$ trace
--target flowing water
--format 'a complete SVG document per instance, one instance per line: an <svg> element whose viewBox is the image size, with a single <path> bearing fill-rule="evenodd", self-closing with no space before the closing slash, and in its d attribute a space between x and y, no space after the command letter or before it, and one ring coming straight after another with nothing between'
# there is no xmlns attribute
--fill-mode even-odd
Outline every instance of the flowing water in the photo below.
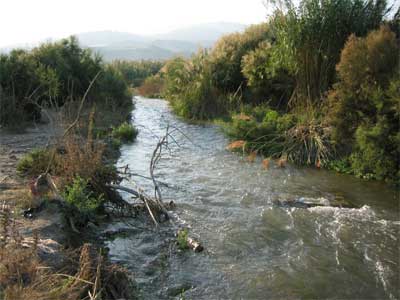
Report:
<svg viewBox="0 0 400 300"><path fill-rule="evenodd" d="M260 157L253 163L246 162L241 156L224 150L228 141L217 126L188 124L174 116L164 100L137 98L132 121L141 129L137 141L130 145L123 146L119 166L129 164L135 172L148 176L150 159L158 136L163 136L168 125L179 128L186 136L177 130L173 133L176 143L170 139L171 152L167 151L157 168L157 178L169 184L170 188L162 188L164 201L174 200L176 208L173 212L173 224L163 223L157 231L149 220L142 217L129 222L114 222L109 229L125 229L124 234L115 236L107 241L112 260L121 263L134 273L142 299L254 299L399 299L399 236L400 224L398 192L382 183L363 181L352 177L322 170L289 166L281 170L271 163L269 170L263 170ZM300 199L327 199L344 198L357 208L340 208L328 207L298 208L275 205L276 201ZM174 243L174 233L178 226L190 227L189 233L202 242L206 250L200 254L191 251L179 252ZM139 177L134 180L151 193L151 182Z"/></svg>

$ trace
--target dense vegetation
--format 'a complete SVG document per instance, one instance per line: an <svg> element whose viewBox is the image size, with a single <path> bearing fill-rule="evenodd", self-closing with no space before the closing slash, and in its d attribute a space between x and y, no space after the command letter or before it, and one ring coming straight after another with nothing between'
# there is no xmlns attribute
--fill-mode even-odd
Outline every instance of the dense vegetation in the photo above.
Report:
<svg viewBox="0 0 400 300"><path fill-rule="evenodd" d="M156 74L160 71L163 66L163 62L159 61L141 60L143 61L132 61L116 60L112 62L112 65L120 71L128 85L132 87L138 87L142 85L147 78L152 76Z"/></svg>
<svg viewBox="0 0 400 300"><path fill-rule="evenodd" d="M164 81L164 94L178 114L186 118L204 120L224 117L226 130L233 138L246 141L246 149L269 157L284 158L300 164L322 166L368 178L399 180L399 82L399 12L390 20L385 19L389 11L385 0L304 0L297 6L287 1L285 8L276 9L267 23L251 26L245 32L228 35L219 40L211 50L201 50L190 59L176 58L167 62L160 75Z"/></svg>
<svg viewBox="0 0 400 300"><path fill-rule="evenodd" d="M49 173L60 177L59 185L70 208L68 212L77 215L76 220L81 219L80 214L93 216L94 212L100 209L109 196L114 196L106 187L107 183L118 181L113 159L122 142L132 142L136 137L138 132L131 124L127 123L132 107L131 95L125 77L117 65L103 63L101 57L93 54L90 50L81 48L75 38L71 37L54 43L46 43L29 51L14 50L8 55L4 54L0 56L0 125L5 127L20 126L25 121L40 120L42 111L64 133L58 141L45 149L36 149L20 160L17 169L20 175L38 178L39 175ZM49 112L55 115L50 116Z"/></svg>
<svg viewBox="0 0 400 300"><path fill-rule="evenodd" d="M54 43L46 43L29 51L18 49L14 50L9 54L0 54L0 126L7 126L20 125L22 120L35 120L40 118L41 107L62 107L65 103L73 102L82 98L91 82L97 77L87 96L89 103L103 103L113 107L130 106L131 102L126 83L120 71L112 65L103 64L101 57L95 55L88 49L82 49L75 38L71 37Z"/></svg>

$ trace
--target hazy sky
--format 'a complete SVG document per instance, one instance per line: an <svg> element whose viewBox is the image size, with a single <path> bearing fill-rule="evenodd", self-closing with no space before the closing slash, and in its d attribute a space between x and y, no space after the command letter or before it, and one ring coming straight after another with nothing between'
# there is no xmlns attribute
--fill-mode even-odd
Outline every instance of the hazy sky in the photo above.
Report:
<svg viewBox="0 0 400 300"><path fill-rule="evenodd" d="M112 0L108 1L104 0L0 0L0 46L18 43L29 43L52 37L57 38L67 36L74 33L91 31L108 30L122 31L143 34L163 33L178 28L200 23L217 22L223 21L228 22L236 22L245 24L258 23L266 19L267 13L262 0Z"/></svg>

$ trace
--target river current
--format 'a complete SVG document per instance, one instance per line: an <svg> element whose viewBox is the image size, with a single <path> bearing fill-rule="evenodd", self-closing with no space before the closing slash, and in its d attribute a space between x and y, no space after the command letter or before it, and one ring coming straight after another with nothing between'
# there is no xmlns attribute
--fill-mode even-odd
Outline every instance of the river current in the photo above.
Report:
<svg viewBox="0 0 400 300"><path fill-rule="evenodd" d="M151 156L159 137L164 134L168 125L173 132L174 140L170 139L170 151L166 150L156 170L156 177L170 186L161 188L164 201L174 200L176 207L171 213L173 222L161 224L160 229L155 229L149 218L141 217L126 221L114 221L107 230L123 229L124 233L107 239L111 259L127 267L134 275L141 299L399 299L400 280L399 275L399 238L400 224L398 191L380 182L365 181L346 175L310 168L301 168L289 165L285 168L278 168L272 162L268 170L263 169L260 158L251 164L239 155L225 151L228 140L216 125L189 124L174 115L165 100L136 97L132 121L140 131L136 143L122 146L122 154L118 162L119 167L128 164L134 172L148 176ZM302 198L313 199L344 199L353 204L355 208L322 207L302 208L276 205L277 202ZM179 227L189 227L189 235L201 241L205 248L204 252L178 251L174 241L174 234ZM134 181L149 193L153 193L151 181L137 176ZM133 182L124 182L128 187Z"/></svg>

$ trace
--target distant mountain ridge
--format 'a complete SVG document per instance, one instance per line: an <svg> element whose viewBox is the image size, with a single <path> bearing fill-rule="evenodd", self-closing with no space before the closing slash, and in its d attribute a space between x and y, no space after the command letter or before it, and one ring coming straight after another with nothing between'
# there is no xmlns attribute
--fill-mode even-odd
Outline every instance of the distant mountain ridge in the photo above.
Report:
<svg viewBox="0 0 400 300"><path fill-rule="evenodd" d="M139 60L145 59L152 60L164 60L178 55L189 56L196 52L200 47L207 48L211 47L217 39L226 34L243 31L247 25L236 23L220 22L218 23L208 23L195 25L171 31L167 33L154 35L140 35L126 32L110 31L87 32L75 34L82 46L90 48L96 52L100 53L106 61L118 59ZM9 46L1 49L4 52L9 52L14 46ZM26 48L32 48L28 46Z"/></svg>

